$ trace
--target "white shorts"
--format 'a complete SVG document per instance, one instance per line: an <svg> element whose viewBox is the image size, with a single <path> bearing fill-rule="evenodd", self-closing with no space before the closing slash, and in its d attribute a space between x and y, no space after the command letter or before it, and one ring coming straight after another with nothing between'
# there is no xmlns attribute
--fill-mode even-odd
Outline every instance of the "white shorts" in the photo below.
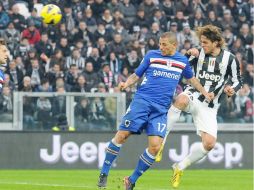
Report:
<svg viewBox="0 0 254 190"><path fill-rule="evenodd" d="M208 107L208 103L204 102L201 102L198 98L200 94L198 92L194 92L194 93L187 91L183 91L185 92L181 93L187 95L189 99L189 103L185 110L184 111L192 114L194 124L197 130L197 134L201 136L201 132L205 132L217 138L217 131L218 127L217 122L217 108L212 108Z"/></svg>

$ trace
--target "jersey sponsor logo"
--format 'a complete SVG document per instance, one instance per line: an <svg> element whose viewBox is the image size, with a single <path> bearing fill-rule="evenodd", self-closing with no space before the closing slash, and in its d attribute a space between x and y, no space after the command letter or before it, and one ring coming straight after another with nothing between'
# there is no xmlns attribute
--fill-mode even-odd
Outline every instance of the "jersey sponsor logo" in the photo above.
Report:
<svg viewBox="0 0 254 190"><path fill-rule="evenodd" d="M202 69L199 73L199 78L208 80L212 81L217 82L221 79L221 75L217 75L212 72L202 71Z"/></svg>
<svg viewBox="0 0 254 190"><path fill-rule="evenodd" d="M173 79L178 80L180 79L180 75L178 74L176 74L169 72L157 70L154 70L153 72L153 76L159 76Z"/></svg>

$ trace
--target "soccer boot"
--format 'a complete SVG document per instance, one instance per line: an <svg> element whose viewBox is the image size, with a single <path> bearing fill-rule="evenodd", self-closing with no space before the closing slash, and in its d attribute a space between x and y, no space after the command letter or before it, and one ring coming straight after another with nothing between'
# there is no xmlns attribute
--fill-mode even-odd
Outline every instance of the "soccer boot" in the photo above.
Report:
<svg viewBox="0 0 254 190"><path fill-rule="evenodd" d="M173 170L173 175L171 181L172 187L174 188L178 188L178 187L180 183L181 177L183 174L183 170L180 170L177 164L175 164L172 166Z"/></svg>
<svg viewBox="0 0 254 190"><path fill-rule="evenodd" d="M107 175L105 174L100 174L98 182L98 185L96 185L100 188L106 188L107 182Z"/></svg>
<svg viewBox="0 0 254 190"><path fill-rule="evenodd" d="M130 181L128 176L126 177L124 177L123 182L124 180L125 190L133 190L135 186L135 184L132 184Z"/></svg>

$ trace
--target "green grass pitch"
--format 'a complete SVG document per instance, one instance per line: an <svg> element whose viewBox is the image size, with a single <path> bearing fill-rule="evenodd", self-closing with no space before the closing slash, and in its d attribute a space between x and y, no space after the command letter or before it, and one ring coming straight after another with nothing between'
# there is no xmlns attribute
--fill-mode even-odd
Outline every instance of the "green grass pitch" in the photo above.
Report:
<svg viewBox="0 0 254 190"><path fill-rule="evenodd" d="M99 173L99 170L0 170L0 190L96 190L98 189L96 185ZM185 170L179 190L253 190L253 170ZM157 170L151 169L142 176L136 185L135 190L168 190L172 189L169 182L172 172L168 170ZM108 179L108 185L107 190L120 190L124 189L122 182L123 177L131 174L132 170L112 170Z"/></svg>

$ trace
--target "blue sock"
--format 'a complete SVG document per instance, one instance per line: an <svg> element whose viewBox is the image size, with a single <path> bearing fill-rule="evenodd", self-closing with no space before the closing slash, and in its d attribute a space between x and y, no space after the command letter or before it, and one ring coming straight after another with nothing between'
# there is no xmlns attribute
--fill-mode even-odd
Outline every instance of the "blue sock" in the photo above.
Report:
<svg viewBox="0 0 254 190"><path fill-rule="evenodd" d="M141 155L137 165L133 173L129 178L130 181L133 185L141 175L147 170L148 170L155 160L155 157L151 155L148 151L148 149L146 149L142 155Z"/></svg>
<svg viewBox="0 0 254 190"><path fill-rule="evenodd" d="M101 174L105 174L108 175L110 168L113 162L116 158L120 150L121 146L122 145L117 145L114 143L112 142L115 140L112 140L108 146L106 150L106 154L104 162L101 170Z"/></svg>

